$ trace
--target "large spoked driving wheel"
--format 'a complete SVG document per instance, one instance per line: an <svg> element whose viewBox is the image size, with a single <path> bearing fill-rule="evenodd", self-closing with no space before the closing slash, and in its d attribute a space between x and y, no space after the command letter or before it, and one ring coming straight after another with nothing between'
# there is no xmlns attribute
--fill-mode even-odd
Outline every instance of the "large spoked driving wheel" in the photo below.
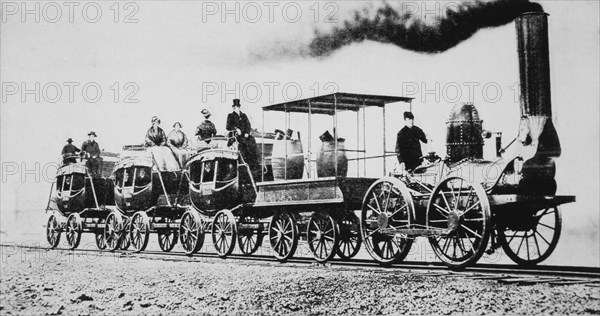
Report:
<svg viewBox="0 0 600 316"><path fill-rule="evenodd" d="M438 258L452 269L461 269L475 263L482 255L488 242L491 230L489 201L485 192L480 184L474 184L457 176L445 180L438 185L432 194L428 204L426 221L429 228L439 230L439 235L428 239Z"/></svg>
<svg viewBox="0 0 600 316"><path fill-rule="evenodd" d="M72 213L67 219L65 235L70 249L74 249L78 247L80 243L81 239L82 231L82 224L81 217L76 213Z"/></svg>
<svg viewBox="0 0 600 316"><path fill-rule="evenodd" d="M187 210L182 217L179 230L179 234L180 242L184 250L187 255L191 255L199 251L203 245L205 232L203 223L200 217L195 210Z"/></svg>
<svg viewBox="0 0 600 316"><path fill-rule="evenodd" d="M352 258L359 252L362 241L360 234L360 222L358 218L354 212L348 212L343 214L339 221L340 234L339 245L337 251L338 256L343 259L347 260Z"/></svg>
<svg viewBox="0 0 600 316"><path fill-rule="evenodd" d="M410 228L414 220L414 206L412 197L408 189L404 183L395 178L384 178L375 182L368 190L363 200L360 223L362 240L371 257L376 260L379 264L386 266L402 260L408 255L413 240L408 238L401 231Z"/></svg>
<svg viewBox="0 0 600 316"><path fill-rule="evenodd" d="M120 245L120 249L123 250L128 250L131 245L131 233L130 235L131 227L131 219L128 217L124 217L123 220L123 229L122 240Z"/></svg>
<svg viewBox="0 0 600 316"><path fill-rule="evenodd" d="M559 208L555 206L539 210L532 215L531 222L526 228L515 230L504 227L498 227L497 232L498 241L504 251L515 263L525 266L533 266L543 261L548 258L555 248L559 240L562 224Z"/></svg>
<svg viewBox="0 0 600 316"><path fill-rule="evenodd" d="M123 230L123 223L122 218L120 213L113 211L107 217L104 232L104 239L108 250L113 251L119 249L122 240Z"/></svg>
<svg viewBox="0 0 600 316"><path fill-rule="evenodd" d="M263 238L262 225L263 224L259 224L259 229L249 228L242 228L243 225L246 224L246 219L243 218L239 220L240 226L238 226L238 246L243 255L249 256L257 251L262 244Z"/></svg>
<svg viewBox="0 0 600 316"><path fill-rule="evenodd" d="M157 231L158 241L160 247L163 252L169 252L173 249L177 242L178 236L178 232L177 230L169 229L162 229ZM167 222L172 223L171 219L167 219Z"/></svg>
<svg viewBox="0 0 600 316"><path fill-rule="evenodd" d="M131 220L130 228L129 232L131 244L133 245L135 252L140 252L145 250L148 244L150 232L150 224L149 219L146 213L142 211L137 211L133 216Z"/></svg>
<svg viewBox="0 0 600 316"><path fill-rule="evenodd" d="M322 263L331 259L335 254L338 246L339 238L339 229L337 221L327 212L316 212L312 214L307 227L307 239L309 247L316 261Z"/></svg>
<svg viewBox="0 0 600 316"><path fill-rule="evenodd" d="M46 234L47 240L51 248L53 248L57 247L60 241L61 228L56 216L55 215L51 215L48 220L46 227Z"/></svg>
<svg viewBox="0 0 600 316"><path fill-rule="evenodd" d="M211 234L214 247L219 257L223 258L231 254L234 248L237 237L237 228L234 216L230 210L222 210L216 214L213 220Z"/></svg>
<svg viewBox="0 0 600 316"><path fill-rule="evenodd" d="M296 221L290 213L286 211L278 211L271 219L269 226L269 236L270 244L275 256L279 261L284 262L291 258L294 254L298 245L299 236Z"/></svg>

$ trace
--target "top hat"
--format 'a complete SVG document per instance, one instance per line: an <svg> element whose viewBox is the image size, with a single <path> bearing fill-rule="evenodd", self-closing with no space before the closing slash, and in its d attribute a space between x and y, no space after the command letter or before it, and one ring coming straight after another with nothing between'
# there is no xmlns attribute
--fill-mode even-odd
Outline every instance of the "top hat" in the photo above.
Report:
<svg viewBox="0 0 600 316"><path fill-rule="evenodd" d="M90 131L88 134L88 136L92 136L93 135L95 137L97 137L96 133L94 131Z"/></svg>
<svg viewBox="0 0 600 316"><path fill-rule="evenodd" d="M182 128L182 124L179 122L175 122L173 126L174 127L179 124L179 127Z"/></svg>
<svg viewBox="0 0 600 316"><path fill-rule="evenodd" d="M151 120L151 122L152 124L157 121L158 121L158 125L159 124L161 123L160 119L156 116L153 116Z"/></svg>
<svg viewBox="0 0 600 316"><path fill-rule="evenodd" d="M73 142L72 138L68 138L67 141L68 143L72 143Z"/></svg>
<svg viewBox="0 0 600 316"><path fill-rule="evenodd" d="M410 112L406 111L405 113L404 111L404 119L414 119L414 115Z"/></svg>
<svg viewBox="0 0 600 316"><path fill-rule="evenodd" d="M241 99L233 99L233 102L232 107L241 107L240 100Z"/></svg>
<svg viewBox="0 0 600 316"><path fill-rule="evenodd" d="M206 118L207 118L211 116L211 114L207 109L203 109L201 112L202 115Z"/></svg>

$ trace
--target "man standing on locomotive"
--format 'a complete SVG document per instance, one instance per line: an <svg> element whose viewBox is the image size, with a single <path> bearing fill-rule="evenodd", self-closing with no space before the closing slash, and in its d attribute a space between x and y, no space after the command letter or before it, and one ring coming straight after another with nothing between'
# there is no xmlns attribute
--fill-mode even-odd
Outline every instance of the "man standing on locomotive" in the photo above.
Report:
<svg viewBox="0 0 600 316"><path fill-rule="evenodd" d="M233 112L228 114L226 128L228 132L235 132L235 136L238 142L238 148L240 153L253 171L257 165L256 160L256 142L254 138L251 134L251 125L247 116L240 111L241 104L239 99L234 99L232 104Z"/></svg>
<svg viewBox="0 0 600 316"><path fill-rule="evenodd" d="M86 166L91 174L92 177L100 177L100 169L102 160L100 156L101 152L99 145L95 140L97 136L93 130L88 133L88 140L84 141L81 147L82 156L87 159Z"/></svg>
<svg viewBox="0 0 600 316"><path fill-rule="evenodd" d="M201 112L205 119L197 128L195 134L198 138L199 141L203 141L206 143L201 145L210 144L211 138L215 136L217 132L214 124L209 120L211 113L207 109L203 109Z"/></svg>
<svg viewBox="0 0 600 316"><path fill-rule="evenodd" d="M74 163L76 163L76 154L81 150L71 143L73 142L72 138L68 138L67 141L68 144L65 145L62 150L63 164Z"/></svg>
<svg viewBox="0 0 600 316"><path fill-rule="evenodd" d="M406 111L404 114L405 127L400 130L397 135L396 150L398 160L401 165L404 164L404 169L409 172L413 170L421 164L421 160L422 154L420 142L427 143L427 139L425 134L422 129L414 125L414 115L410 112Z"/></svg>

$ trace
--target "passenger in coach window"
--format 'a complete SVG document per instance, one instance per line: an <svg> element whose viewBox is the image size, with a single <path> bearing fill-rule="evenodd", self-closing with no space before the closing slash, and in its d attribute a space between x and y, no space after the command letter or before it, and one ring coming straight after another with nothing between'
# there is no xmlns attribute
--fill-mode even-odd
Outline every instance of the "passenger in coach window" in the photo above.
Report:
<svg viewBox="0 0 600 316"><path fill-rule="evenodd" d="M211 138L215 136L217 132L215 125L208 119L211 117L211 113L207 109L203 109L200 113L204 116L204 120L197 128L195 134L198 138L199 141L203 141L205 144L209 144L211 142Z"/></svg>
<svg viewBox="0 0 600 316"><path fill-rule="evenodd" d="M148 130L146 134L145 141L145 147L162 146L167 146L167 140L165 132L158 126L161 122L157 116L153 116L151 120L152 126Z"/></svg>
<svg viewBox="0 0 600 316"><path fill-rule="evenodd" d="M404 169L408 172L410 172L420 165L422 160L422 154L420 142L427 143L427 138L422 129L414 125L414 115L408 111L403 114L405 125L397 134L396 151L398 160L401 165L404 164Z"/></svg>
<svg viewBox="0 0 600 316"><path fill-rule="evenodd" d="M91 174L92 177L97 177L100 175L99 170L100 169L102 160L100 156L101 152L99 145L94 138L98 137L94 131L90 131L88 134L88 140L84 141L81 147L81 152L83 157L87 159L86 166Z"/></svg>

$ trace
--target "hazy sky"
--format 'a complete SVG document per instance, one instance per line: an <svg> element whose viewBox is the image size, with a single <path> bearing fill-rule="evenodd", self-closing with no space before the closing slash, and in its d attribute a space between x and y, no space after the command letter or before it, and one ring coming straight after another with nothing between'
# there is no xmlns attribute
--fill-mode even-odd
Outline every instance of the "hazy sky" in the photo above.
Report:
<svg viewBox="0 0 600 316"><path fill-rule="evenodd" d="M44 165L56 162L67 137L73 137L78 147L91 129L95 131L102 148L114 152L125 144L141 143L153 115L160 116L167 133L175 121L182 121L184 131L190 135L201 120L200 110L205 107L213 112L213 121L222 133L232 98L239 96L255 127L261 128L261 105L336 91L412 96L416 122L435 140L432 149L445 152L445 122L452 106L459 102L474 101L487 129L504 132L504 141L508 142L516 133L519 111L516 86L519 77L514 23L479 31L473 37L444 53L429 55L411 52L391 45L369 42L349 46L324 59L314 59L298 53L311 38L315 28L326 30L337 23L326 23L328 18L342 20L358 8L379 5L378 1L300 2L264 2L240 3L238 10L233 1L142 1L126 3L106 2L76 2L76 6L70 7L61 2L39 2L38 23L34 13L22 15L24 9L36 11L35 2L26 2L27 8L16 2L3 1L0 52L2 90L1 121L2 200L0 213L5 221L15 209L36 210L40 223L47 219L43 213L50 184L22 172L22 168L34 169L36 163L40 164L39 171L56 170ZM598 266L599 146L599 30L598 1L540 1L549 15L549 29L553 114L564 151L556 166L560 193L577 195L577 203L564 207L564 226L576 235L575 239L596 246L590 260ZM393 149L394 135L401 126L400 115L406 108L400 105L391 110L386 117L388 149ZM427 21L449 2L415 2ZM379 133L381 122L374 112L367 128L371 136ZM268 130L282 127L282 120L275 115L265 123ZM293 120L296 129L302 129L307 120L299 116ZM340 132L354 133L353 126L343 121ZM40 92L23 93L23 89L34 90L37 81ZM319 126L314 130L321 132L329 127Z"/></svg>

